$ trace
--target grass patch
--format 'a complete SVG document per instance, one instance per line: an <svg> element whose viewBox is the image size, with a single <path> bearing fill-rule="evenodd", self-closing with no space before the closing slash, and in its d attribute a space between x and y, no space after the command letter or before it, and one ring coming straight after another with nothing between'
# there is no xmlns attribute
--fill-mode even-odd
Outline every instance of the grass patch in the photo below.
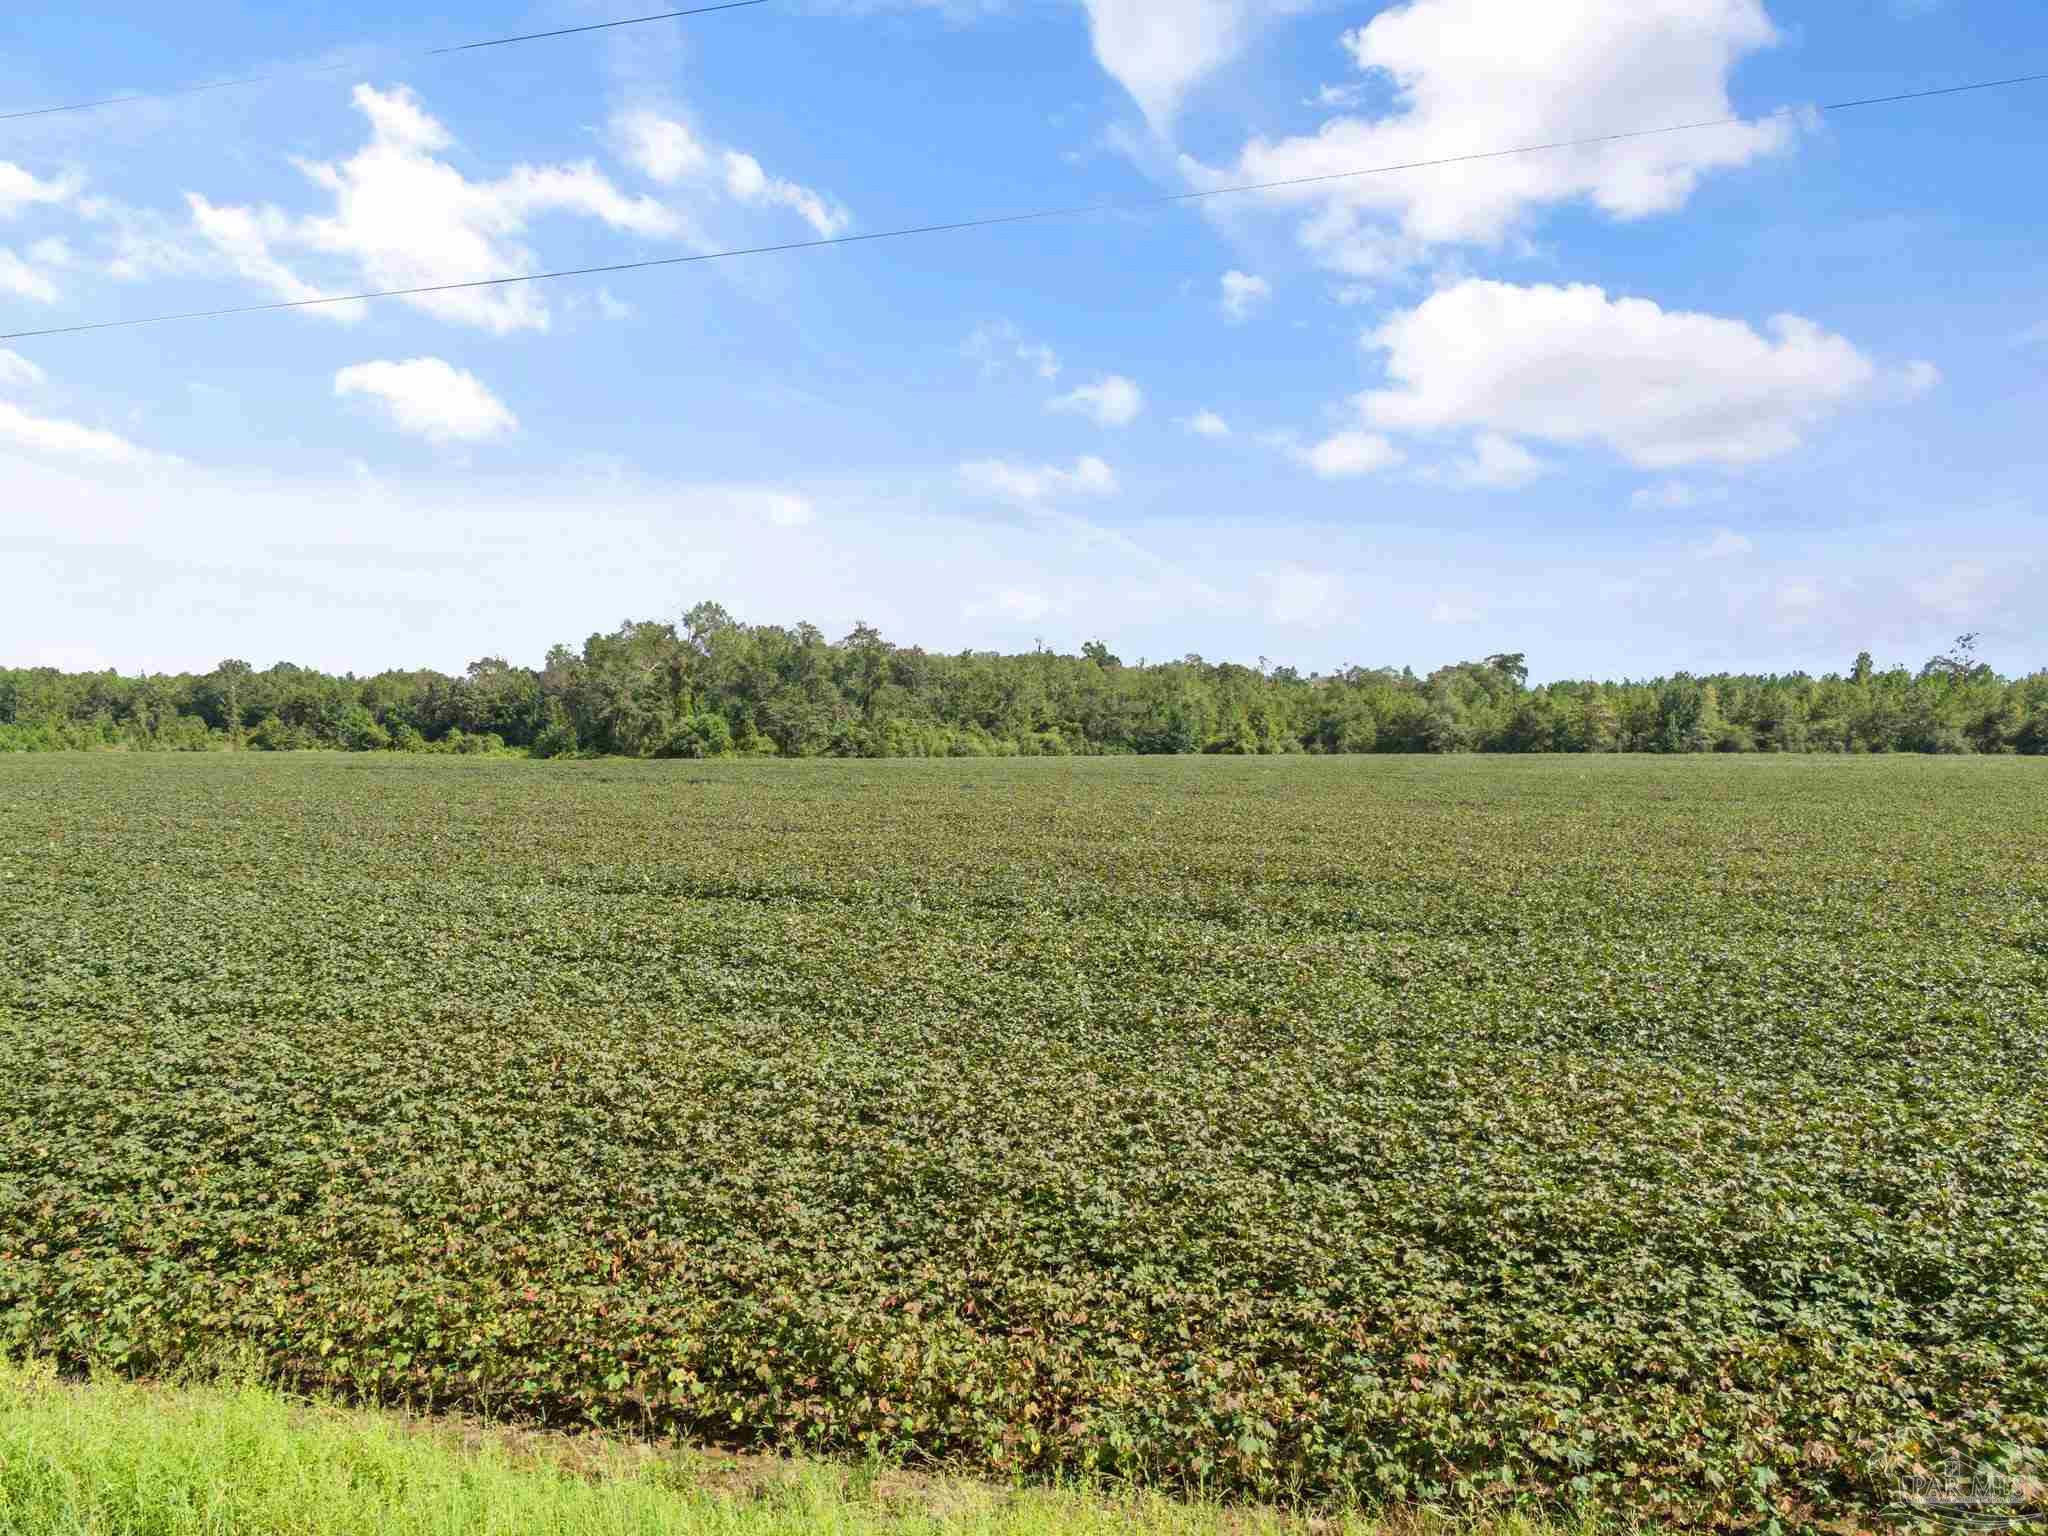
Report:
<svg viewBox="0 0 2048 1536"><path fill-rule="evenodd" d="M1267 1511L1188 1504L1138 1490L1119 1498L1039 1489L1013 1489L829 1463L721 1455L594 1435L544 1435L509 1427L416 1418L290 1398L257 1384L161 1386L113 1380L64 1382L47 1363L0 1362L0 1531L10 1536L558 1536L1106 1536L1349 1536L1391 1530L1410 1536L1457 1530L1450 1522L1408 1518L1396 1529L1353 1516L1308 1519ZM1554 1528L1510 1517L1487 1526L1487 1536L1544 1536Z"/></svg>

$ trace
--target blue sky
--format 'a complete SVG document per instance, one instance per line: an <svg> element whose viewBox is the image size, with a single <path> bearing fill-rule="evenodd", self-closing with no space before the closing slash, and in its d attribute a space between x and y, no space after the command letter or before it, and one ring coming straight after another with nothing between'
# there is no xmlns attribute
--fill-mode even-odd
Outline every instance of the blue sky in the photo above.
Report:
<svg viewBox="0 0 2048 1536"><path fill-rule="evenodd" d="M2048 664L2048 265L2041 261L2048 85L1822 115L1774 110L2048 69L2048 13L2018 0L1416 0L1385 6L1212 0L960 0L939 4L805 0L436 58L437 46L637 13L617 0L549 0L527 7L362 5L314 19L252 4L101 8L0 18L0 111L257 71L287 78L209 94L0 122L0 331L702 251L1294 176L1737 114L1742 126L1204 202L447 296L23 340L0 354L0 659L127 671L208 667L225 655L355 669L538 658L548 645L715 597L749 621L876 622L890 638L945 649L1107 641L1123 655L1427 666L1514 648L1541 678L1719 668L1841 670L1859 649L1915 664L1967 628L2006 672Z"/></svg>

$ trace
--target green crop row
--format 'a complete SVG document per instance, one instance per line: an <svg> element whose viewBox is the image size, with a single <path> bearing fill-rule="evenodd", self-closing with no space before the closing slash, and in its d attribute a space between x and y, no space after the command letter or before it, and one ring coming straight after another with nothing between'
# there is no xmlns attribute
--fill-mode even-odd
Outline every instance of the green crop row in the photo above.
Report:
<svg viewBox="0 0 2048 1536"><path fill-rule="evenodd" d="M390 1399L649 1427L750 1443L928 1458L1009 1477L1124 1475L1262 1500L1426 1502L1471 1511L1524 1500L1718 1528L1875 1520L1916 1468L2048 1449L2048 775L2030 759L1343 759L671 764L307 756L0 759L0 1346L157 1372L231 1345L291 1378Z"/></svg>

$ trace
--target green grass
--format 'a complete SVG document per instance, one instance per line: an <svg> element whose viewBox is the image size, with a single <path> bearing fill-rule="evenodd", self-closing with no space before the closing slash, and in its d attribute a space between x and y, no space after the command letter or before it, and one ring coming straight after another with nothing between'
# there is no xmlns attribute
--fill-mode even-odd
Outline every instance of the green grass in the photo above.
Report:
<svg viewBox="0 0 2048 1536"><path fill-rule="evenodd" d="M150 1374L235 1346L285 1380L556 1425L593 1422L1032 1480L1136 1480L1220 1497L1483 1512L1533 1503L1704 1525L1870 1518L1916 1463L2048 1442L2048 769L2034 760L1597 758L718 764L229 757L0 760L0 1347Z"/></svg>
<svg viewBox="0 0 2048 1536"><path fill-rule="evenodd" d="M1305 1526L1276 1512L1189 1505L1136 1490L1118 1498L895 1476L875 1469L796 1461L738 1461L593 1437L536 1437L296 1401L256 1385L178 1387L60 1383L48 1368L0 1362L0 1536L544 1536L1099 1536L1284 1536ZM1485 1536L1546 1536L1547 1527L1511 1518L1488 1526ZM1354 1518L1322 1525L1320 1536L1376 1529Z"/></svg>

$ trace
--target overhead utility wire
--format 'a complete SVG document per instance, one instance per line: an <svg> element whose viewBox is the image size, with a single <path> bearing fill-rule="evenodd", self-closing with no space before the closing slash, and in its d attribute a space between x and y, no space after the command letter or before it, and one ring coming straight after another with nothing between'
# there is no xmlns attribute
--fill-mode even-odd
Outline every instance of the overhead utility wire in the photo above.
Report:
<svg viewBox="0 0 2048 1536"><path fill-rule="evenodd" d="M1378 166L1172 193L909 226L870 232L497 277L91 322L0 334L0 342L198 319L287 310L387 298L412 297L692 264L724 259L839 246L1098 213L1128 211L1186 203L1227 195L1277 190L1405 171L1419 170L1757 122L1813 111L1827 113L2046 81L2045 73L1829 103L1816 108L1782 108L1751 118L1735 116Z"/></svg>
<svg viewBox="0 0 2048 1536"><path fill-rule="evenodd" d="M85 110L131 102L166 99L288 79L298 79L360 68L356 63L317 66L246 77L0 113L0 122ZM768 0L727 0L723 3L452 45L426 50L422 56L434 57L717 12L763 4Z"/></svg>

